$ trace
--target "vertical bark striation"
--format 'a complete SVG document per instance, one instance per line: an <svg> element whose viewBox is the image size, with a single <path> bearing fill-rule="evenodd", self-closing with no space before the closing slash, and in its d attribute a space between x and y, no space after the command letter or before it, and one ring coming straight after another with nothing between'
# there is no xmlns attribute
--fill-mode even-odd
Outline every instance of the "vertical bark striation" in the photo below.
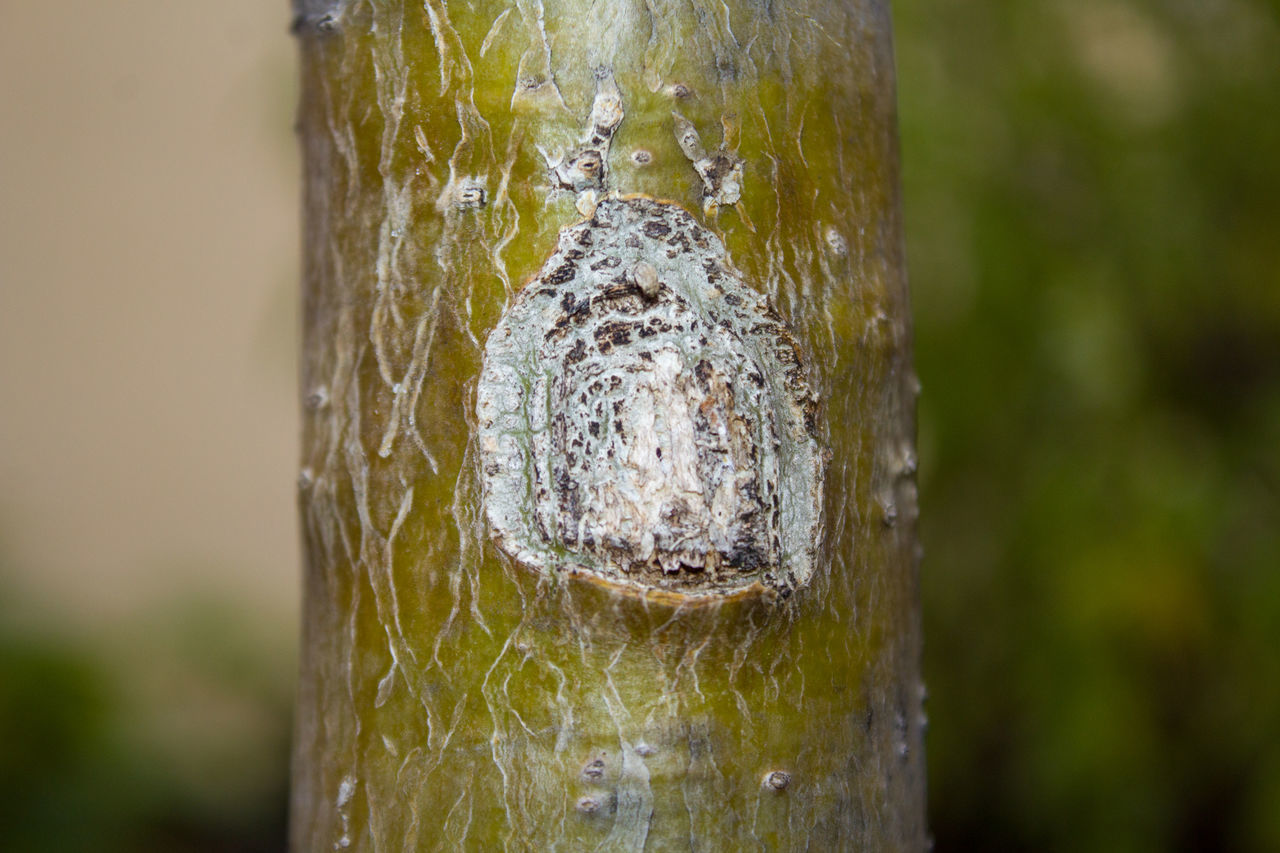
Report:
<svg viewBox="0 0 1280 853"><path fill-rule="evenodd" d="M913 439L915 395L901 249L889 17L883 0L764 2L760 0L521 0L498 2L296 0L304 84L299 125L305 160L304 427L300 495L306 551L303 657L294 764L292 843L295 850L763 850L920 849L925 846ZM636 193L680 205L725 245L725 264L772 305L794 339L817 405L812 428L825 457L820 529L808 582L786 595L759 593L713 603L620 594L608 586L519 566L494 544L485 514L475 403L486 338L554 250L562 229L592 218L604 200ZM631 275L648 297L660 290L652 268Z"/></svg>

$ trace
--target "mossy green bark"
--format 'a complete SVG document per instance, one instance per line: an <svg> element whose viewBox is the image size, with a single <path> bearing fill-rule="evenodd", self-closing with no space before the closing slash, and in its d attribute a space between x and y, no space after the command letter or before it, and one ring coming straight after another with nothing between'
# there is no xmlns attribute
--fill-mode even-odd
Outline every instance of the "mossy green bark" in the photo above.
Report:
<svg viewBox="0 0 1280 853"><path fill-rule="evenodd" d="M299 128L305 159L302 513L306 551L303 657L294 763L292 847L301 850L907 850L925 847L915 537L914 398L899 215L890 27L885 3L626 0L494 3L297 2L303 73ZM788 597L756 595L708 606L652 600L569 578L553 580L512 562L493 545L486 525L475 435L475 388L486 338L515 294L553 250L558 232L591 211L591 195L554 187L549 166L581 144L601 78L615 80L625 113L608 149L603 195L640 193L682 205L725 241L728 260L777 309L796 341L818 400L817 433L826 457L821 539L811 583ZM714 192L676 138L687 121L709 155L741 166L741 195Z"/></svg>

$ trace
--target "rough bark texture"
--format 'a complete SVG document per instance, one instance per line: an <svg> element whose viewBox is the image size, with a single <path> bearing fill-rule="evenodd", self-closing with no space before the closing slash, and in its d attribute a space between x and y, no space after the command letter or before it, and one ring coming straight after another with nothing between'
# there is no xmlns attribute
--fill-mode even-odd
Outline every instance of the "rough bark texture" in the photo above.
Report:
<svg viewBox="0 0 1280 853"><path fill-rule="evenodd" d="M893 79L887 6L880 0L657 0L295 1L304 80L299 128L305 156L304 435L300 489L306 551L303 656L294 763L292 845L294 850L918 850L926 847L916 578L913 379L898 206ZM619 268L546 264L582 232L607 236L620 216L653 209L670 212L679 227L661 248L636 239ZM629 421L598 437L589 411L610 392L590 379L614 374L635 384L609 399ZM507 439L540 455L504 499L496 465ZM511 334L526 336L523 361L500 346ZM602 441L585 459L569 455L588 434ZM520 508L520 488L536 498L541 483L547 504ZM622 480L605 476L617 451Z"/></svg>

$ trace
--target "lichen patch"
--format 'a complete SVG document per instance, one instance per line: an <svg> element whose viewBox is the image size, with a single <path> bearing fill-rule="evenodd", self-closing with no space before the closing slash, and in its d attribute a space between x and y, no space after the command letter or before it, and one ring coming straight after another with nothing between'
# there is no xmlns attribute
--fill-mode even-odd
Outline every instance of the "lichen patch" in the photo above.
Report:
<svg viewBox="0 0 1280 853"><path fill-rule="evenodd" d="M621 95L609 69L601 68L596 71L596 93L587 126L579 145L556 159L547 162L553 188L582 195L599 193L606 189L609 151L613 137L624 117Z"/></svg>
<svg viewBox="0 0 1280 853"><path fill-rule="evenodd" d="M680 207L640 197L599 201L590 220L562 230L557 249L518 296L488 339L477 395L478 434L488 520L501 547L518 561L546 573L586 574L611 584L692 596L734 593L755 587L785 594L805 584L812 573L820 517L821 463L813 425L815 404L795 344L764 298L747 287L725 262L723 245Z"/></svg>
<svg viewBox="0 0 1280 853"><path fill-rule="evenodd" d="M703 184L703 199L704 211L711 215L719 206L733 206L741 200L743 179L743 162L737 154L723 145L714 153L707 152L693 123L678 113L673 113L674 129L677 143L686 157L692 164Z"/></svg>

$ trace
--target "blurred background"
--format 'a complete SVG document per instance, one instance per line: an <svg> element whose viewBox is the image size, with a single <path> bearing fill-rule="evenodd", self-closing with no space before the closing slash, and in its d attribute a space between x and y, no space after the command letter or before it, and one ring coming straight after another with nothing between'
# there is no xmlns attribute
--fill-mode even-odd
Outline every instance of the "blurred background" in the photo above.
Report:
<svg viewBox="0 0 1280 853"><path fill-rule="evenodd" d="M295 74L287 0L49 2L0 0L0 544L0 847L7 851L279 851L283 846L299 584L295 512L298 162L292 132Z"/></svg>
<svg viewBox="0 0 1280 853"><path fill-rule="evenodd" d="M1280 7L1272 0L899 0L894 3L908 239L922 395L920 437L931 825L939 850L1280 851ZM297 161L291 130L295 84L286 2L126 0L103 4L3 0L0 34L0 666L0 827L8 850L266 851L282 849L299 582L294 517Z"/></svg>

